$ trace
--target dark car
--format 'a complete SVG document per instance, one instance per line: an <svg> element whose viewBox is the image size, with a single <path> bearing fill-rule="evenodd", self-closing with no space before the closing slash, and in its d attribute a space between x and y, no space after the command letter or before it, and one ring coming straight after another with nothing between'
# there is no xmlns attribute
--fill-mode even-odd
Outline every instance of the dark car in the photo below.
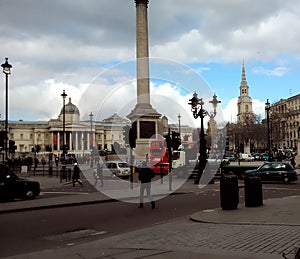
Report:
<svg viewBox="0 0 300 259"><path fill-rule="evenodd" d="M28 179L24 179L19 177L5 165L4 164L0 164L0 200L3 201L18 199L33 199L40 194L40 183L37 181L32 180Z"/></svg>
<svg viewBox="0 0 300 259"><path fill-rule="evenodd" d="M234 155L226 154L224 155L224 159L228 159L230 161L234 161L232 162L236 161L236 157Z"/></svg>
<svg viewBox="0 0 300 259"><path fill-rule="evenodd" d="M159 174L164 173L162 174L167 175L169 170L169 163L158 163L154 165L151 168L155 174Z"/></svg>
<svg viewBox="0 0 300 259"><path fill-rule="evenodd" d="M297 181L297 173L290 163L286 162L266 162L263 164L258 168L254 170L249 170L245 171L245 175L247 176L256 175L260 177L262 182L263 181L280 181L284 183L289 183L295 181Z"/></svg>

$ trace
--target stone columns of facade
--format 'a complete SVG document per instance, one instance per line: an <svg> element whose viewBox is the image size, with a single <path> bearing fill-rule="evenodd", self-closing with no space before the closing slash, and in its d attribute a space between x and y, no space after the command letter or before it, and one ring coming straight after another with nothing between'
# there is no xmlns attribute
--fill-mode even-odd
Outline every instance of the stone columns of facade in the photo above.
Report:
<svg viewBox="0 0 300 259"><path fill-rule="evenodd" d="M78 132L75 132L75 150L78 150Z"/></svg>
<svg viewBox="0 0 300 259"><path fill-rule="evenodd" d="M69 150L73 150L73 137L72 139L73 135L72 137L72 132L70 132L69 139Z"/></svg>
<svg viewBox="0 0 300 259"><path fill-rule="evenodd" d="M60 150L60 132L57 132L57 150Z"/></svg>
<svg viewBox="0 0 300 259"><path fill-rule="evenodd" d="M80 138L81 144L81 150L84 150L84 135L82 131L80 135L81 136L81 140Z"/></svg>
<svg viewBox="0 0 300 259"><path fill-rule="evenodd" d="M50 132L50 144L52 148L53 151L54 149L54 136L53 132Z"/></svg>

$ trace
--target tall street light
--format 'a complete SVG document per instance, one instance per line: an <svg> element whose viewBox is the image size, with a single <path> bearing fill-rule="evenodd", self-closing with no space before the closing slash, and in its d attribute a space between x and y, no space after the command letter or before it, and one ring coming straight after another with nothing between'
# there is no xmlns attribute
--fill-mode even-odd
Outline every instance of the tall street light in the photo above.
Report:
<svg viewBox="0 0 300 259"><path fill-rule="evenodd" d="M205 116L209 115L211 119L212 118L216 117L216 110L218 103L221 103L221 101L218 101L216 95L214 95L212 101L208 101L213 105L214 110L211 114L203 108L204 103L202 98L199 99L196 92L195 92L192 99L190 99L188 104L191 105L191 110L193 114L193 116L196 120L199 116L201 120L200 136L199 137L200 141L199 154L199 161L198 172L197 177L196 177L194 182L195 184L199 184L201 176L205 168L207 161L207 155L206 150L207 150L205 137L204 130L204 120Z"/></svg>
<svg viewBox="0 0 300 259"><path fill-rule="evenodd" d="M62 92L61 96L63 99L63 137L62 135L63 139L62 137L63 141L63 160L65 161L66 148L65 143L65 100L67 96L67 93L66 95L65 90L63 90L63 94Z"/></svg>
<svg viewBox="0 0 300 259"><path fill-rule="evenodd" d="M93 145L94 147L93 142L93 133L92 124L93 118L93 114L91 111L89 115L90 119L90 128L91 126L90 131L90 147L91 157L90 161L91 160L90 166L92 169L93 165L93 161L94 157L93 156L94 149Z"/></svg>
<svg viewBox="0 0 300 259"><path fill-rule="evenodd" d="M3 68L3 73L5 74L6 90L6 104L5 121L5 136L4 140L5 156L6 161L8 158L8 149L7 145L8 141L8 75L12 74L11 73L11 71L12 65L8 63L8 58L5 58L5 63L0 66Z"/></svg>
<svg viewBox="0 0 300 259"><path fill-rule="evenodd" d="M271 161L272 160L271 155L271 146L270 129L270 117L269 119L270 106L269 99L267 99L267 102L265 104L265 109L267 117L267 142L268 148L267 146L268 150L268 161Z"/></svg>
<svg viewBox="0 0 300 259"><path fill-rule="evenodd" d="M181 116L179 112L178 117L178 125L179 137L181 140L181 124L179 123L181 123L180 119L181 121Z"/></svg>

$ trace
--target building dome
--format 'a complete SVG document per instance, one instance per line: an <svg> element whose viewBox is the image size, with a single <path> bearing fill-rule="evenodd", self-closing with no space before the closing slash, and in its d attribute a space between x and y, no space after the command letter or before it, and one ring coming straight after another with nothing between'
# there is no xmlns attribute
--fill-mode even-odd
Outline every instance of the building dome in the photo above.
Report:
<svg viewBox="0 0 300 259"><path fill-rule="evenodd" d="M65 114L73 114L80 115L79 109L78 109L76 105L75 105L71 102L71 98L69 98L69 102L65 105ZM60 115L64 114L63 113L63 106L61 109Z"/></svg>
<svg viewBox="0 0 300 259"><path fill-rule="evenodd" d="M65 119L66 123L80 122L80 114L79 110L76 105L75 105L71 102L71 98L69 98L69 102L65 105ZM63 114L64 110L62 106L59 116L59 118L62 122L63 120Z"/></svg>

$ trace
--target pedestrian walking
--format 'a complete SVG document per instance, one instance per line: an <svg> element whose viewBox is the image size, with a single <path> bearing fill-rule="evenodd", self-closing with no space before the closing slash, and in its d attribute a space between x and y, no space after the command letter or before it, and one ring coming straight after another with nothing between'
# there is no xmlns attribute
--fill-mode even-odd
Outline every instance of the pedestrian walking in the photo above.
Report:
<svg viewBox="0 0 300 259"><path fill-rule="evenodd" d="M138 178L141 183L140 188L140 204L138 208L143 208L144 193L146 189L147 196L151 204L152 209L156 208L155 207L155 202L152 197L151 192L151 180L155 175L152 169L148 167L147 168L147 163L144 161L141 168L139 168L139 174Z"/></svg>
<svg viewBox="0 0 300 259"><path fill-rule="evenodd" d="M296 168L295 156L293 155L291 159L291 162L290 162L294 169Z"/></svg>
<svg viewBox="0 0 300 259"><path fill-rule="evenodd" d="M80 169L77 163L75 161L74 165L72 179L73 187L75 187L75 184L76 182L80 184L82 188L83 186L83 184L81 180L80 179Z"/></svg>
<svg viewBox="0 0 300 259"><path fill-rule="evenodd" d="M100 161L98 161L97 164L97 168L95 174L95 182L94 186L96 186L98 181L98 179L99 179L101 183L101 187L103 187L103 168L101 164L100 165Z"/></svg>
<svg viewBox="0 0 300 259"><path fill-rule="evenodd" d="M58 167L59 159L56 155L55 158L56 167Z"/></svg>

